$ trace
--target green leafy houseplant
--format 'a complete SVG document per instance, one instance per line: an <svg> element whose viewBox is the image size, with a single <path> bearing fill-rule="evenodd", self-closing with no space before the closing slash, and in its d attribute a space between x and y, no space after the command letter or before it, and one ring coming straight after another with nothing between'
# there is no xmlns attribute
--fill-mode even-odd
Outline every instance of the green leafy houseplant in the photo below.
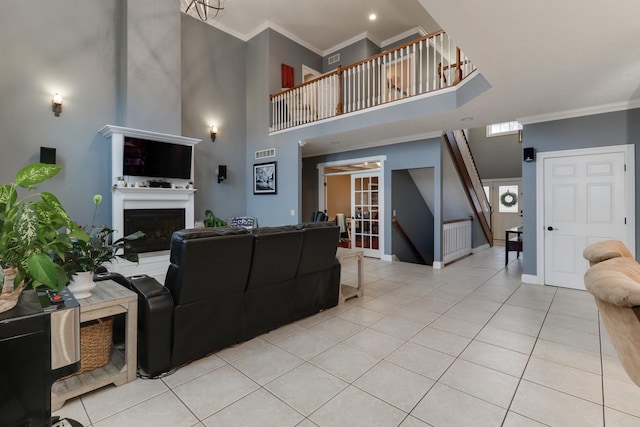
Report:
<svg viewBox="0 0 640 427"><path fill-rule="evenodd" d="M206 210L205 212L205 216L204 223L205 227L217 227L226 226L227 224L226 222L219 218L215 216L211 210Z"/></svg>
<svg viewBox="0 0 640 427"><path fill-rule="evenodd" d="M17 270L14 285L20 284L23 280L26 284L37 287L42 285L59 290L67 284L67 278L62 267L53 262L52 254L60 256L71 247L71 241L64 231L65 227L71 228L73 223L59 201L53 194L46 192L34 192L36 184L46 181L60 172L61 168L57 165L36 163L25 167L16 173L15 182L0 187L0 262L3 268L10 268ZM25 189L29 192L19 199L18 188Z"/></svg>
<svg viewBox="0 0 640 427"><path fill-rule="evenodd" d="M76 272L93 272L100 266L117 258L121 258L133 262L139 262L138 254L129 242L146 236L143 232L138 231L109 243L109 238L114 231L110 227L92 225L82 229L79 225L69 235L71 239L71 248L65 252L60 261L69 280ZM94 222L98 206L102 200L102 195L96 194L93 199L95 207L91 225Z"/></svg>

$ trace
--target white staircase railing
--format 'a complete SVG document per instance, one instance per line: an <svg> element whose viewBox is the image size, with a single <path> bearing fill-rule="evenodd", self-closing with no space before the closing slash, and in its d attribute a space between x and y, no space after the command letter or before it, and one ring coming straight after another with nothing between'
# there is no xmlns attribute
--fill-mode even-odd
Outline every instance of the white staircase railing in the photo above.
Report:
<svg viewBox="0 0 640 427"><path fill-rule="evenodd" d="M356 111L457 85L466 77L474 71L475 67L445 32L439 31L343 68L339 66L336 70L303 84L271 96L271 124L270 131L277 131Z"/></svg>
<svg viewBox="0 0 640 427"><path fill-rule="evenodd" d="M472 219L462 219L460 220L447 221L443 223L443 235L442 239L443 243L443 263L447 264L468 255L472 253Z"/></svg>

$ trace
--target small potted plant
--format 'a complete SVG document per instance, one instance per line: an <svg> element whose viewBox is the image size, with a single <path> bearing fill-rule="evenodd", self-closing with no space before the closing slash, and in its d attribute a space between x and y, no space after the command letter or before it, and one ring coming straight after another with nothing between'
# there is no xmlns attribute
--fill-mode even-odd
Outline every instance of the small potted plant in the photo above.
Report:
<svg viewBox="0 0 640 427"><path fill-rule="evenodd" d="M205 227L217 227L226 226L227 224L225 221L215 216L211 210L206 210L205 213L205 218L204 223Z"/></svg>
<svg viewBox="0 0 640 427"><path fill-rule="evenodd" d="M98 267L117 258L120 258L137 263L139 259L138 254L129 242L145 236L145 234L139 231L109 243L109 239L114 230L108 227L92 225L84 228L77 226L75 230L80 230L80 233L71 232L71 246L58 261L63 267L70 282L69 289L77 299L90 297L90 291L96 285L93 281L93 275ZM93 199L95 205L92 224L95 222L95 218L98 207L102 200L102 195L96 194Z"/></svg>
<svg viewBox="0 0 640 427"><path fill-rule="evenodd" d="M72 227L73 223L59 201L53 194L47 192L35 193L35 185L48 180L60 172L61 168L53 164L34 163L23 168L16 174L13 184L0 185L0 262L2 266L3 290L0 296L0 311L10 310L15 305L25 285L35 287L44 286L59 290L66 286L67 280L63 268L52 261L52 254L61 254L71 248L71 241L68 235L62 231L66 227ZM25 195L19 195L19 190L29 192Z"/></svg>
<svg viewBox="0 0 640 427"><path fill-rule="evenodd" d="M121 187L126 187L126 183L123 176L119 176L115 178L115 186L118 187L123 188Z"/></svg>

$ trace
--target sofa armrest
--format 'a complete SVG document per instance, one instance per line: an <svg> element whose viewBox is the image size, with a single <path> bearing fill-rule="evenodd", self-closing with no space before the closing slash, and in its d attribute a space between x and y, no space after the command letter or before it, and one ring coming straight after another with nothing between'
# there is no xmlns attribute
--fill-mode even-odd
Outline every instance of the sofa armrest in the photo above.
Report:
<svg viewBox="0 0 640 427"><path fill-rule="evenodd" d="M138 294L138 360L139 366L149 377L155 377L170 370L171 364L171 352L173 315L174 305L170 292L154 278L146 275L129 277L130 289Z"/></svg>

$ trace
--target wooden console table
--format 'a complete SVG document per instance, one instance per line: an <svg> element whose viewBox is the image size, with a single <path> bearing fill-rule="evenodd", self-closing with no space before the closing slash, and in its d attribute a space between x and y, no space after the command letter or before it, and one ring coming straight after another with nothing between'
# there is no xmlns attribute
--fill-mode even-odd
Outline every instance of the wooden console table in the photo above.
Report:
<svg viewBox="0 0 640 427"><path fill-rule="evenodd" d="M521 251L522 253L522 238L523 226L517 227L512 227L505 230L505 267L508 263L508 256L510 251L517 251L517 257L518 259ZM515 234L515 237L511 237L511 234Z"/></svg>
<svg viewBox="0 0 640 427"><path fill-rule="evenodd" d="M137 358L137 294L111 280L99 281L96 287L92 290L89 298L78 300L80 305L80 323L124 313L126 318L125 327L125 344L124 351L112 346L110 361L106 366L56 381L52 387L52 411L60 409L67 400L112 383L119 386L132 381L136 379Z"/></svg>
<svg viewBox="0 0 640 427"><path fill-rule="evenodd" d="M364 294L364 259L363 250L342 248L337 249L336 257L342 265L344 260L356 259L358 263L357 282L357 286L355 287L341 283L340 287L339 304L343 303L348 299L355 297L362 297Z"/></svg>

